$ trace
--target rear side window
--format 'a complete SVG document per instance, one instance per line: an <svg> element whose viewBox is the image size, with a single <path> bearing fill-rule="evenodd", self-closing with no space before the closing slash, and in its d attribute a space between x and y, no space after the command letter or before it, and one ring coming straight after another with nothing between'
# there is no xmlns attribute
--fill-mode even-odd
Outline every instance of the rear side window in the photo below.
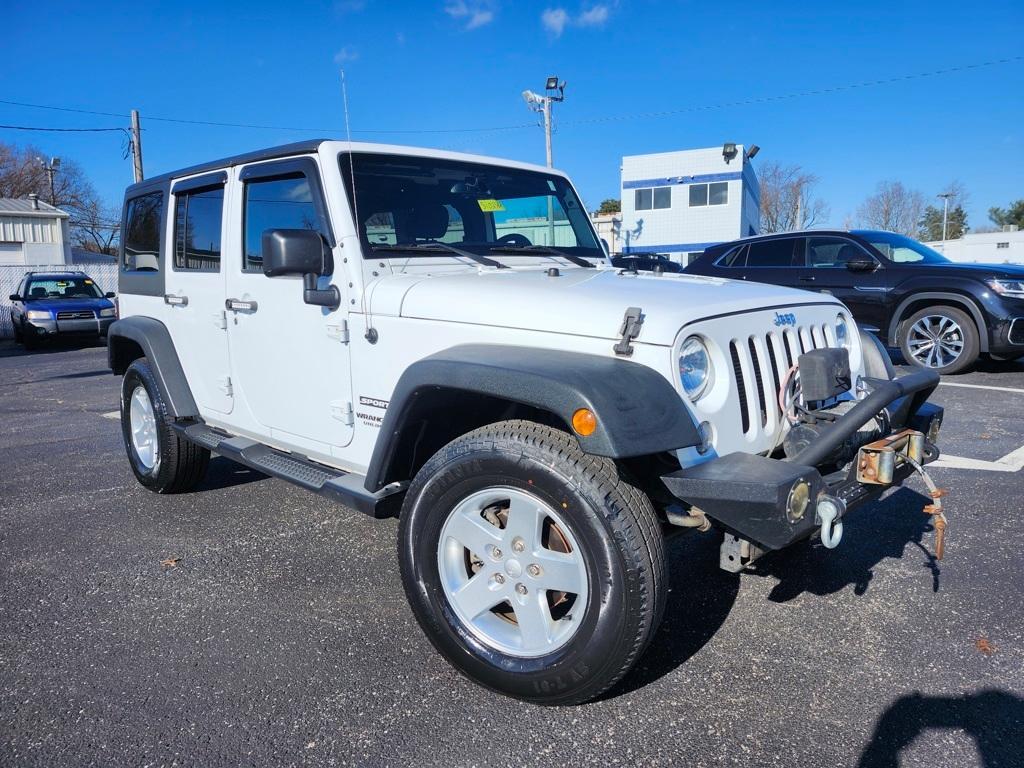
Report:
<svg viewBox="0 0 1024 768"><path fill-rule="evenodd" d="M314 203L311 187L305 175L298 174L280 178L262 179L245 182L244 214L245 244L242 268L246 271L261 271L263 263L262 248L262 236L264 231L271 229L306 229L320 231L318 212Z"/></svg>
<svg viewBox="0 0 1024 768"><path fill-rule="evenodd" d="M131 271L159 271L159 261L162 215L164 203L163 192L156 192L137 197L128 201L126 207L124 244L123 253L123 269Z"/></svg>
<svg viewBox="0 0 1024 768"><path fill-rule="evenodd" d="M746 266L747 245L742 245L731 250L718 260L717 266L731 268L738 268Z"/></svg>
<svg viewBox="0 0 1024 768"><path fill-rule="evenodd" d="M747 259L747 266L756 268L761 267L793 267L794 244L801 241L797 239L787 239L764 241L750 244Z"/></svg>
<svg viewBox="0 0 1024 768"><path fill-rule="evenodd" d="M174 267L180 270L218 271L221 257L221 242L224 190L223 184L208 188L191 190L175 195L175 244Z"/></svg>

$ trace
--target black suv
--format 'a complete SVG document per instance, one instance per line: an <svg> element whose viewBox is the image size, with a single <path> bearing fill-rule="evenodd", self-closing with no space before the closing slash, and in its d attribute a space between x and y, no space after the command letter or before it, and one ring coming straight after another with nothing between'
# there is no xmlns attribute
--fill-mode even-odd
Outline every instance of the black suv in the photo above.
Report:
<svg viewBox="0 0 1024 768"><path fill-rule="evenodd" d="M916 240L886 231L854 230L846 231L804 231L753 237L712 246L685 268L687 273L746 280L820 291L834 295L848 306L861 328L876 333L887 346L900 348L906 361L945 374L960 372L972 365L982 352L996 359L1014 359L1024 356L1024 267L954 263Z"/></svg>

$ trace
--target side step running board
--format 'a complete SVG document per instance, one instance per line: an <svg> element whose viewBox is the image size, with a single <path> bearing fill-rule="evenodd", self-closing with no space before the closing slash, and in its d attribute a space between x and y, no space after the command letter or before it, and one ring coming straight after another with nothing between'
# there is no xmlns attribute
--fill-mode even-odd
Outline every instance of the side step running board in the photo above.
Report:
<svg viewBox="0 0 1024 768"><path fill-rule="evenodd" d="M374 517L390 517L389 505L381 505L383 500L402 489L390 487L373 494L363 487L364 477L320 464L298 455L275 449L244 437L232 436L195 421L179 421L171 425L182 437L232 460L268 475L282 479L337 501Z"/></svg>

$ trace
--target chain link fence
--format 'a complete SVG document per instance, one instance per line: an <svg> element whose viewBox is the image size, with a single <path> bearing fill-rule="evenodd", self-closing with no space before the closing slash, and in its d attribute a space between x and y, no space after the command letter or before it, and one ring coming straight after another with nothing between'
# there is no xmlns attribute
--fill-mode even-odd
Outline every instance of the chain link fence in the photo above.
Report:
<svg viewBox="0 0 1024 768"><path fill-rule="evenodd" d="M0 265L0 338L13 338L10 308L11 303L8 297L15 292L20 281L28 271L52 272L71 271L82 271L95 281L103 292L116 291L118 280L118 265L114 263L97 263L93 264L77 264L72 267L65 265Z"/></svg>

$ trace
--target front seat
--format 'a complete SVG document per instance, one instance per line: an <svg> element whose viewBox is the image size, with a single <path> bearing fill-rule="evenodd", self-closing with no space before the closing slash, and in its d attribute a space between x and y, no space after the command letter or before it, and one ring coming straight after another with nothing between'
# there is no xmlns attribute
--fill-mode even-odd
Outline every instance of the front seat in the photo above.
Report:
<svg viewBox="0 0 1024 768"><path fill-rule="evenodd" d="M30 298L34 300L37 299L45 299L47 296L47 290L43 287L33 287L30 292Z"/></svg>
<svg viewBox="0 0 1024 768"><path fill-rule="evenodd" d="M402 242L410 243L435 241L447 234L449 223L449 214L447 208L441 204L430 204L416 207L409 211L406 220L406 225L402 234Z"/></svg>
<svg viewBox="0 0 1024 768"><path fill-rule="evenodd" d="M861 259L863 255L857 247L848 243L841 246L835 258L835 265L845 267L848 262Z"/></svg>

